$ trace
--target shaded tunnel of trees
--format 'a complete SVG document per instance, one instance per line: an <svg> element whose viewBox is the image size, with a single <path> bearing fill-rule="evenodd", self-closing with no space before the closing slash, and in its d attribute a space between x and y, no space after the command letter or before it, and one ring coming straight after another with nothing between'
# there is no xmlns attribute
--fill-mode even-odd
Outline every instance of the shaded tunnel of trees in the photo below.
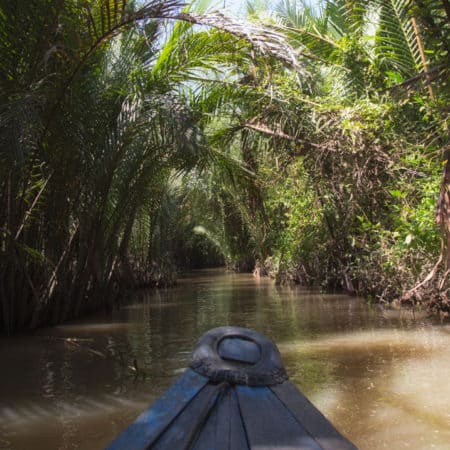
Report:
<svg viewBox="0 0 450 450"><path fill-rule="evenodd" d="M125 291L138 286L166 286L174 283L180 270L221 265L273 276L277 283L300 283L347 291L385 302L395 300L403 304L420 304L449 313L450 227L449 97L450 3L446 0L324 0L312 6L306 2L281 0L265 7L260 2L248 3L245 20L217 11L212 2L195 2L189 8L178 0L133 2L124 0L53 1L1 0L0 9L0 333L10 333L58 323L97 309L117 306Z"/></svg>

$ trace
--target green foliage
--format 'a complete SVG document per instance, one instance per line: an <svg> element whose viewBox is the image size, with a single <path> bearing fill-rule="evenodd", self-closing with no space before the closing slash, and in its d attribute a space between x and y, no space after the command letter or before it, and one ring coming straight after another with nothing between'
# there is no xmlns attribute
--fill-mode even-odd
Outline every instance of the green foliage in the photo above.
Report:
<svg viewBox="0 0 450 450"><path fill-rule="evenodd" d="M298 159L290 166L286 175L280 182L271 186L268 195L268 213L272 220L271 229L273 247L276 251L275 256L278 261L293 265L299 261L303 261L313 254L322 241L326 232L323 228L323 208L320 201L314 193L314 187L304 169L302 160Z"/></svg>
<svg viewBox="0 0 450 450"><path fill-rule="evenodd" d="M0 96L0 160L2 211L0 215L1 238L0 247L1 298L0 327L7 331L61 321L100 306L112 306L123 288L136 282L143 283L161 282L161 273L173 270L165 252L156 252L157 244L171 241L171 217L164 214L164 193L172 172L186 171L203 161L205 150L201 131L194 121L194 114L177 91L177 80L171 79L167 69L154 70L160 27L152 18L176 13L180 6L177 2L149 2L135 11L131 2L86 1L80 8L77 2L43 2L37 11L23 15L29 8L18 0L1 6L1 62L2 74ZM130 255L140 231L141 249ZM186 61L178 61L178 72L183 74ZM138 27L135 21L146 18L146 23Z"/></svg>
<svg viewBox="0 0 450 450"><path fill-rule="evenodd" d="M179 1L42 1L32 8L23 0L12 0L0 4L0 325L7 332L61 321L100 307L113 307L126 287L172 283L177 269L225 260L232 266L247 270L270 259L294 280L363 293L374 297L391 298L410 288L433 264L439 254L442 236L434 221L435 204L440 191L439 182L448 145L449 13L446 2L401 0L323 1L316 8L305 2L282 1L272 14L259 14L263 3L248 5L249 14L266 18L266 24L245 23L214 12L205 1L197 4L198 12L183 10ZM166 28L165 19L181 19Z"/></svg>

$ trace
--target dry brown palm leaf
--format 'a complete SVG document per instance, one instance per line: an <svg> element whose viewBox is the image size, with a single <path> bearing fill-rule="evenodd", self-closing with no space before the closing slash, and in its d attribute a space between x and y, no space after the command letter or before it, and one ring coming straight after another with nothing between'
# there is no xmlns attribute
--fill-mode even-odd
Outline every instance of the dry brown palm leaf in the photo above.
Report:
<svg viewBox="0 0 450 450"><path fill-rule="evenodd" d="M291 47L284 34L278 32L265 25L250 22L226 15L221 12L212 12L207 14L185 13L178 14L170 18L178 20L182 20L194 24L213 27L231 34L247 41L258 51L262 54L271 56L281 61L299 72L304 72L304 69L297 58L301 55Z"/></svg>

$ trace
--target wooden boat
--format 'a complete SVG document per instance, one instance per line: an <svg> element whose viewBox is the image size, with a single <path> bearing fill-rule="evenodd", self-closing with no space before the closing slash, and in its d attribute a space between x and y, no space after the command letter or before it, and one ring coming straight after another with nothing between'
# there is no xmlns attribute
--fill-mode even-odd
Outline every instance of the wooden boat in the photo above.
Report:
<svg viewBox="0 0 450 450"><path fill-rule="evenodd" d="M190 366L173 385L108 446L107 450L189 450L295 450L358 450L355 446L338 432L333 426L288 379L278 350L268 338L254 331L237 327L222 327L208 331L199 341L191 357Z"/></svg>

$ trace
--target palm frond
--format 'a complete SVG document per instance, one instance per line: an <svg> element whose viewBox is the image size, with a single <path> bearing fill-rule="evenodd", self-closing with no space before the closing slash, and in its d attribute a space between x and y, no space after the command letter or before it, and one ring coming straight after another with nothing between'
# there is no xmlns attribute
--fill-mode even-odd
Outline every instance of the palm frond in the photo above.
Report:
<svg viewBox="0 0 450 450"><path fill-rule="evenodd" d="M411 0L381 0L379 3L379 28L376 37L376 57L380 65L387 70L396 70L403 76L407 78L412 77L423 70L423 65L421 61L419 46L409 12L411 4Z"/></svg>
<svg viewBox="0 0 450 450"><path fill-rule="evenodd" d="M299 56L289 44L284 35L269 27L240 20L224 14L220 12L213 12L205 15L190 13L185 13L172 17L181 20L185 20L193 24L213 27L231 34L247 41L258 51L262 54L270 56L280 60L290 67L292 67L300 73L304 73L305 70L299 59Z"/></svg>

